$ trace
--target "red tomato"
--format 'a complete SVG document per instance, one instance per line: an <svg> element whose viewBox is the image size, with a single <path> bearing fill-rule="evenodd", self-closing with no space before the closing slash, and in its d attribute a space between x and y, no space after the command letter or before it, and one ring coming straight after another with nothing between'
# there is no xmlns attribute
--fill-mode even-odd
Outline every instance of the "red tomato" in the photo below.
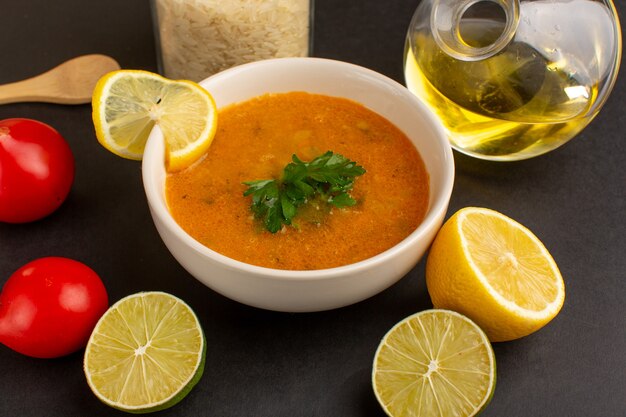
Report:
<svg viewBox="0 0 626 417"><path fill-rule="evenodd" d="M66 198L74 180L74 159L68 144L56 130L45 124L31 119L16 119L0 120L0 221L11 223L22 223L41 219L56 210Z"/></svg>
<svg viewBox="0 0 626 417"><path fill-rule="evenodd" d="M76 351L85 346L92 331L100 317L108 309L108 295L100 278L92 269L80 262L60 257L48 257L35 260L18 269L5 284L0 295L0 342L14 350L26 355L41 358L49 358L63 356Z"/></svg>

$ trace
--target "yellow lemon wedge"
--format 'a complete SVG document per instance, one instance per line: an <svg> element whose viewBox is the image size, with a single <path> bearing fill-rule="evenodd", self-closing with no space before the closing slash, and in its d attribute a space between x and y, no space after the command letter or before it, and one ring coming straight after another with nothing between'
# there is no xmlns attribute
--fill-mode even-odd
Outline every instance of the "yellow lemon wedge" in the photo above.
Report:
<svg viewBox="0 0 626 417"><path fill-rule="evenodd" d="M154 73L140 70L119 70L108 73L98 81L92 96L93 121L98 141L109 151L128 159L138 160L142 158L145 145L151 130L156 125L161 129L166 143L166 162L168 171L177 171L187 167L200 158L208 149L215 135L217 124L217 111L215 102L210 93L194 82L183 80L170 80Z"/></svg>
<svg viewBox="0 0 626 417"><path fill-rule="evenodd" d="M169 408L184 398L198 382L203 374L206 352L206 341L197 317L189 306L177 297L163 292L142 292L125 297L109 308L96 325L87 344L84 357L84 370L89 387L102 402L117 409L132 413L146 413Z"/></svg>
<svg viewBox="0 0 626 417"><path fill-rule="evenodd" d="M396 324L383 338L376 352L373 365L372 382L375 395L385 412L392 417L438 417L449 416L468 417L477 415L487 406L494 393L496 381L496 366L494 352L486 335L474 322L456 312L443 310L426 310L408 317Z"/></svg>
<svg viewBox="0 0 626 417"><path fill-rule="evenodd" d="M541 241L528 229L512 219L496 211L484 208L468 207L458 211L446 221L433 242L426 263L426 284L434 306L459 312L475 321L486 333L491 341L505 341L520 338L536 331L545 325L557 315L563 304L565 296L564 282L556 263Z"/></svg>

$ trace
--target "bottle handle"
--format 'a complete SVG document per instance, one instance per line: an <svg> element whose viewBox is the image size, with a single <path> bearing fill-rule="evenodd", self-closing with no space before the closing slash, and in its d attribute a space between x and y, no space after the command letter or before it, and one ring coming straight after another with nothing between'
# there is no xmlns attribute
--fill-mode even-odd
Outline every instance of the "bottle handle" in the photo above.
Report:
<svg viewBox="0 0 626 417"><path fill-rule="evenodd" d="M515 35L519 21L520 13L519 0L434 0L430 18L430 25L433 36L439 47L447 54L457 59L468 61L475 61L488 58L496 54L506 47ZM502 33L494 42L488 45L478 47L470 45L462 39L460 27L462 18L468 9L478 3L489 2L499 5L504 11L506 20Z"/></svg>

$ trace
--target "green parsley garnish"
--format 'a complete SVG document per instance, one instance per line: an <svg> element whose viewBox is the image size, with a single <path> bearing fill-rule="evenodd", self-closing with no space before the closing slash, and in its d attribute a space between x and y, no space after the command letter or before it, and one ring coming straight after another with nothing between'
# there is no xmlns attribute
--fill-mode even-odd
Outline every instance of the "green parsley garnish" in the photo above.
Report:
<svg viewBox="0 0 626 417"><path fill-rule="evenodd" d="M341 155L328 151L308 162L303 162L294 154L291 161L283 170L282 178L278 179L247 181L243 183L249 187L242 195L252 197L251 209L256 218L262 220L265 227L268 231L275 233L281 229L283 225L291 225L299 207L317 198L338 208L353 206L357 202L348 194L353 186L355 178L365 173L365 169Z"/></svg>

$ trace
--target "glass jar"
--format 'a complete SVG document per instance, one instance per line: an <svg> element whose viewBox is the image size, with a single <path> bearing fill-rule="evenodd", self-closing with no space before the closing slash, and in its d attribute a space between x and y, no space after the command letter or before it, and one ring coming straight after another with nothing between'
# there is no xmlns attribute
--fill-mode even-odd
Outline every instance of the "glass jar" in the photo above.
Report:
<svg viewBox="0 0 626 417"><path fill-rule="evenodd" d="M314 0L151 0L152 11L156 42L159 72L169 78L199 81L213 74L233 66L258 60L281 57L310 56L312 47L313 9Z"/></svg>
<svg viewBox="0 0 626 417"><path fill-rule="evenodd" d="M483 159L505 161L525 159L551 151L573 138L597 115L612 89L616 79L621 59L621 29L615 8L611 0L423 0L418 7L409 26L405 51L405 76L407 87L426 103L440 119L448 131L452 147L460 152Z"/></svg>

